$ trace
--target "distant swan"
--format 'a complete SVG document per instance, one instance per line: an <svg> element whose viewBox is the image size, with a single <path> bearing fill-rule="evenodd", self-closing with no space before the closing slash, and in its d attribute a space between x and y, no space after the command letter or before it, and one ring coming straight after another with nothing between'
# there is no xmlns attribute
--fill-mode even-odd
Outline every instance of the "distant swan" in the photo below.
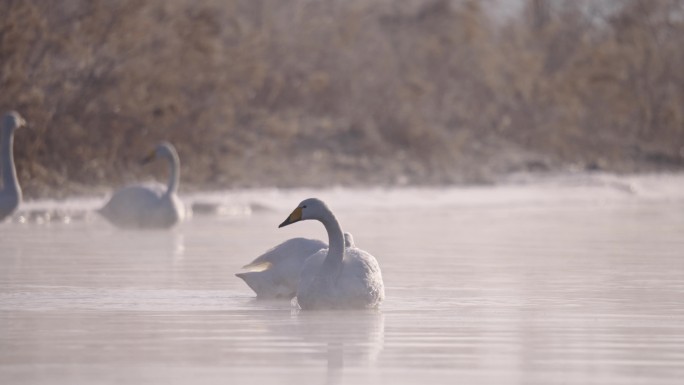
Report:
<svg viewBox="0 0 684 385"><path fill-rule="evenodd" d="M297 292L297 302L302 309L363 308L375 308L384 300L384 285L379 265L375 258L368 253L355 247L345 248L343 234L339 223L332 212L323 201L315 198L303 200L297 207L279 227L286 226L301 220L314 219L320 221L326 229L329 239L329 248L318 252L306 260L301 272Z"/></svg>
<svg viewBox="0 0 684 385"><path fill-rule="evenodd" d="M301 270L307 258L321 250L327 248L327 244L319 240L303 238L292 238L270 249L242 268L249 271L234 274L243 280L257 295L258 299L292 299L296 294ZM350 233L345 233L345 247L353 246L353 239Z"/></svg>
<svg viewBox="0 0 684 385"><path fill-rule="evenodd" d="M156 146L155 150L142 160L143 164L151 162L154 158L164 158L169 162L171 170L168 184L165 190L159 186L143 186L139 185L126 187L116 191L104 207L98 210L101 215L117 227L124 228L169 228L182 221L185 215L184 207L177 194L179 184L180 166L179 158L175 149L170 143L162 142Z"/></svg>
<svg viewBox="0 0 684 385"><path fill-rule="evenodd" d="M13 139L15 129L25 126L25 120L16 112L12 111L5 114L2 121L2 129L0 141L0 161L2 169L2 188L0 191L0 221L4 219L14 212L21 202L22 198L21 189L19 185L14 163L13 152Z"/></svg>

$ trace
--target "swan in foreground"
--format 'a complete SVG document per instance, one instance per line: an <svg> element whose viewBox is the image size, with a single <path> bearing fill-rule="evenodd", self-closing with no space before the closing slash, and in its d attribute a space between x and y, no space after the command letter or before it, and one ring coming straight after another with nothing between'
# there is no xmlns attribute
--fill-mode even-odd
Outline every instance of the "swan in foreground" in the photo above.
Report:
<svg viewBox="0 0 684 385"><path fill-rule="evenodd" d="M379 265L375 258L370 254L353 246L345 249L343 233L339 223L332 212L322 200L311 198L301 202L297 207L279 227L283 227L302 220L316 219L324 225L329 237L329 248L321 250L306 260L301 270L297 293L297 302L302 309L366 308L373 308L378 306L384 298L384 286Z"/></svg>
<svg viewBox="0 0 684 385"><path fill-rule="evenodd" d="M295 297L299 281L299 276L306 259L323 249L327 249L327 244L319 240L303 238L292 238L270 249L242 268L249 271L234 274L243 280L257 295L258 299L291 299ZM344 233L346 247L353 246L353 239L350 233Z"/></svg>
<svg viewBox="0 0 684 385"><path fill-rule="evenodd" d="M160 186L143 186L139 185L126 187L116 191L104 207L98 210L100 214L117 227L124 228L170 228L183 220L185 215L184 207L177 194L179 184L180 166L179 156L172 144L165 142L160 142L148 156L143 159L141 163L146 164L157 158L163 158L168 161L171 169L169 181L166 189Z"/></svg>
<svg viewBox="0 0 684 385"><path fill-rule="evenodd" d="M2 130L0 138L0 162L2 169L2 188L0 191L0 221L14 212L21 202L22 195L15 169L13 154L13 139L15 129L25 126L25 120L16 112L12 111L5 114L2 121Z"/></svg>

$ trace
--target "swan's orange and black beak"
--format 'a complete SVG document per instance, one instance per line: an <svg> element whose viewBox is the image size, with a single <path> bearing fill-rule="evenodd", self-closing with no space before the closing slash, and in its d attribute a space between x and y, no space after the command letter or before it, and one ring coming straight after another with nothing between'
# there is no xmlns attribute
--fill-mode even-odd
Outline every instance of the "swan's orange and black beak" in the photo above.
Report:
<svg viewBox="0 0 684 385"><path fill-rule="evenodd" d="M287 218L287 219L278 226L279 228L292 224L301 220L302 218L302 209L301 207L297 207Z"/></svg>

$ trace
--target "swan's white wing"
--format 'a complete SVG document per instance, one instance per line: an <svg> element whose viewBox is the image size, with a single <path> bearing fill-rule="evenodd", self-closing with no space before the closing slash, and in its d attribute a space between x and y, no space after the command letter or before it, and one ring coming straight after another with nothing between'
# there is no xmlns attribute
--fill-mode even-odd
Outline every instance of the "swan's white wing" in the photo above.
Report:
<svg viewBox="0 0 684 385"><path fill-rule="evenodd" d="M293 298L297 290L299 275L302 267L308 257L327 246L324 242L318 240L302 238L294 238L277 245L243 267L249 271L235 275L244 280L255 292L259 298Z"/></svg>
<svg viewBox="0 0 684 385"><path fill-rule="evenodd" d="M287 260L301 260L301 264L297 270L297 274L305 259L320 250L327 247L326 243L316 239L298 238L292 238L268 250L263 254L259 256L250 263L242 267L249 270L260 269L260 266L267 265L277 265L282 263Z"/></svg>
<svg viewBox="0 0 684 385"><path fill-rule="evenodd" d="M251 271L240 273L236 273L235 275L240 278L257 294L257 298L262 299L291 299L295 294L295 290L289 285L276 278L271 270L265 270L263 271Z"/></svg>

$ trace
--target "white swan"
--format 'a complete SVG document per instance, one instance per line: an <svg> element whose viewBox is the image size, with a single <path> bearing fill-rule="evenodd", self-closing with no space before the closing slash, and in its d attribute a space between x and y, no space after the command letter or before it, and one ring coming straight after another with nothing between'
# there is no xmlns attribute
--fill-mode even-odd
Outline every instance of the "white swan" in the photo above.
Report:
<svg viewBox="0 0 684 385"><path fill-rule="evenodd" d="M15 169L13 154L13 139L15 129L25 126L25 120L16 112L12 111L5 114L2 121L2 130L0 140L0 161L2 169L2 180L3 184L0 193L0 221L12 214L20 204L22 199L22 195Z"/></svg>
<svg viewBox="0 0 684 385"><path fill-rule="evenodd" d="M320 221L326 229L329 239L329 248L318 252L306 260L301 272L297 292L297 302L302 309L361 308L375 308L384 300L384 286L379 264L371 254L355 247L345 248L343 234L339 223L332 212L323 201L315 198L303 200L297 207L279 227L285 226L303 220L314 219Z"/></svg>
<svg viewBox="0 0 684 385"><path fill-rule="evenodd" d="M169 180L166 189L160 186L143 186L139 185L126 187L116 191L104 207L98 210L101 215L117 227L124 228L169 228L182 221L185 216L184 207L177 194L179 184L180 166L179 156L172 144L165 142L160 142L148 156L143 159L143 164L149 163L156 158L164 158L169 162L171 170Z"/></svg>
<svg viewBox="0 0 684 385"><path fill-rule="evenodd" d="M234 274L243 280L257 295L258 299L292 299L296 294L301 270L307 258L323 249L327 249L327 244L319 240L303 238L292 238L270 249L242 268L249 271ZM353 236L349 233L344 233L346 247L353 246Z"/></svg>

